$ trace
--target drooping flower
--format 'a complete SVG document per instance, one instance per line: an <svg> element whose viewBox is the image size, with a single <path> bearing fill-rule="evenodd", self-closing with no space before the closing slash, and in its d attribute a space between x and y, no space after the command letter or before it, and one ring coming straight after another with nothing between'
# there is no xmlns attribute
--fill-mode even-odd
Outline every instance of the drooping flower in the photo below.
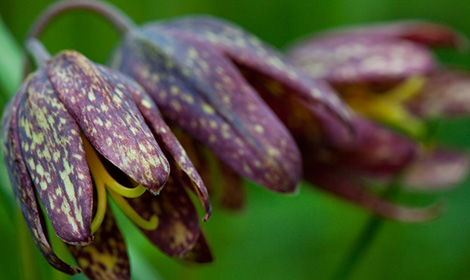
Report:
<svg viewBox="0 0 470 280"><path fill-rule="evenodd" d="M124 240L107 205L108 193L121 209L152 242L168 255L198 262L210 261L212 257L199 225L197 213L186 190L191 189L199 196L209 217L211 210L205 186L183 149L163 120L155 104L134 81L115 71L94 63L75 51L64 51L45 61L38 70L29 75L16 95L12 98L3 114L2 127L2 149L15 196L36 244L47 261L55 268L69 274L76 274L80 269L65 263L56 256L48 240L40 204L51 221L55 234L66 243L81 269L92 279L130 279L130 268Z"/></svg>
<svg viewBox="0 0 470 280"><path fill-rule="evenodd" d="M322 147L341 160L314 160L311 164L315 166L319 165L328 170L311 181L344 197L353 197L351 189L364 190L366 183L363 177L374 178L397 176L397 172L402 172L404 184L414 189L427 190L448 187L462 180L467 175L468 159L463 153L435 147L433 143L422 145L413 139L425 141L432 132L428 124L430 120L441 117L469 114L468 99L470 95L470 75L460 71L445 69L436 62L429 47L455 47L464 45L465 39L448 27L425 22L403 22L390 24L335 30L331 32L326 32L293 47L289 54L292 62L312 77L325 80L337 90L347 103L358 112L355 127L359 137L365 137L371 146L353 147L362 157L373 153L375 158L387 156L388 161L399 157L405 145L409 151L395 170L391 169L381 174L374 171L377 166L362 166L352 175L347 169L353 167L345 157L349 157L348 153L336 148L331 151L331 144L323 143ZM365 199L371 195L360 191L353 200L364 202L365 206L371 208L380 206L376 202L377 198ZM385 129L372 121L378 121L399 130L410 138L405 138ZM339 173L350 174L339 179L329 175ZM366 120L364 116L373 120Z"/></svg>
<svg viewBox="0 0 470 280"><path fill-rule="evenodd" d="M448 27L428 22L410 21L333 30L299 43L292 48L289 54L294 64L313 77L327 80L354 109L368 117L399 129L412 136L420 138L426 135L426 126L423 119L454 115L468 114L468 107L464 101L468 99L470 87L470 75L458 70L448 69L440 65L436 60L430 47L465 47L467 39Z"/></svg>
<svg viewBox="0 0 470 280"><path fill-rule="evenodd" d="M343 127L347 127L348 111L332 90L326 84L318 83L301 74L277 52L252 35L240 29L207 17L190 17L159 23L152 23L127 33L111 59L111 65L132 77L143 86L159 107L170 124L180 128L181 140L186 149L193 150L192 157L198 170L204 175L211 173L207 166L207 156L213 153L218 157L210 161L221 161L220 170L228 180L222 180L225 187L221 196L235 207L240 205L241 195L239 174L271 190L279 192L294 192L300 179L301 161L297 146L288 131L244 77L245 72L264 75L274 86L278 84L292 91L292 102L302 103L309 108L324 107L335 118L342 120ZM210 152L201 153L201 146L209 147ZM314 114L313 108L308 114Z"/></svg>
<svg viewBox="0 0 470 280"><path fill-rule="evenodd" d="M436 184L441 186L457 181L466 174L467 159L460 154L444 150L430 155L417 142L395 133L358 115L354 114L350 123L350 129L346 129L343 123L330 112L338 112L338 106L334 106L335 110L331 110L331 103L341 106L340 111L345 111L343 103L335 98L335 92L329 88L329 79L318 79L297 69L270 48L246 32L231 24L216 19L200 18L186 18L147 28L164 29L193 38L226 54L242 72L243 76L284 123L299 146L303 159L304 178L318 186L365 207L381 215L404 221L419 221L435 216L440 209L438 205L423 209L417 208L412 209L394 204L370 192L367 186L371 178L379 180L387 180L401 172L406 167L415 170L422 170L423 166L433 166L434 170L446 167L453 170L454 177L440 176L432 177ZM404 180L415 187L424 185L424 177L415 178L419 172L409 172ZM405 91L412 91L416 83L410 82L411 86L405 86ZM428 36L427 42L433 42L437 45L439 41ZM313 102L326 99L331 102ZM309 87L311 95L304 93ZM351 136L350 130L354 132L354 137ZM443 42L445 36L441 34Z"/></svg>

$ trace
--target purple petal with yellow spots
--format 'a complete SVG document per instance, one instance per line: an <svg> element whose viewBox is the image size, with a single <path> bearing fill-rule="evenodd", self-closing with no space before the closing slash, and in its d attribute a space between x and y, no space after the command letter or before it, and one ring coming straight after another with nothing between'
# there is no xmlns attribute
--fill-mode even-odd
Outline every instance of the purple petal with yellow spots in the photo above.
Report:
<svg viewBox="0 0 470 280"><path fill-rule="evenodd" d="M108 206L104 220L102 224L94 236L94 241L85 247L68 245L69 250L84 273L89 278L99 280L130 279L130 270L129 259L127 254L125 241L120 231Z"/></svg>
<svg viewBox="0 0 470 280"><path fill-rule="evenodd" d="M458 116L465 116L470 114L470 74L459 70L440 69L427 77L427 81L424 87L416 97L408 104L411 111L421 117L436 117L445 116L449 117Z"/></svg>
<svg viewBox="0 0 470 280"><path fill-rule="evenodd" d="M418 144L411 140L379 124L358 115L355 115L352 120L352 128L355 132L355 137L351 138L341 130L336 129L338 125L337 121L318 109L317 116L321 119L322 127L314 127L313 129L297 133L297 140L304 156L304 172L307 173L319 164L330 166L336 166L337 168L350 169L372 174L376 173L385 174L394 173L402 169L412 161L417 152ZM315 119L305 123L314 123Z"/></svg>
<svg viewBox="0 0 470 280"><path fill-rule="evenodd" d="M468 174L469 160L468 155L460 152L439 148L429 151L423 151L411 165L408 169L404 180L408 189L420 191L432 191L451 188L463 181Z"/></svg>
<svg viewBox="0 0 470 280"><path fill-rule="evenodd" d="M20 140L18 136L18 106L24 106L26 97L25 94L30 81L29 77L24 83L22 87L17 94L8 104L3 112L2 127L2 148L5 162L15 197L36 245L48 263L57 269L65 273L72 275L80 272L80 269L67 264L57 257L49 243L42 221L42 216L37 202L33 184L30 178L26 164L20 146Z"/></svg>
<svg viewBox="0 0 470 280"><path fill-rule="evenodd" d="M335 116L342 120L347 122L349 115L349 111L347 107L337 96L337 95L327 84L322 81L312 79L297 69L279 53L275 49L263 42L258 38L235 25L217 18L205 17L187 17L163 23L162 25L150 24L144 27L155 32L162 28L185 33L185 35L192 37L206 44L215 46L222 52L229 56L238 66L242 67L244 71L244 75L248 77L262 75L268 80L279 84L283 87L289 89L290 98L294 98L310 106L320 106L325 107ZM250 83L257 83L256 79L250 79Z"/></svg>
<svg viewBox="0 0 470 280"><path fill-rule="evenodd" d="M23 155L36 190L58 237L70 244L81 245L88 244L92 239L91 229L92 199L93 188L78 125L70 115L59 99L56 92L47 79L46 72L40 69L34 74L27 89L25 101L18 110L18 132Z"/></svg>
<svg viewBox="0 0 470 280"><path fill-rule="evenodd" d="M328 37L350 35L363 35L387 38L398 38L407 40L422 44L431 47L451 47L462 48L466 46L467 42L466 38L454 30L447 26L430 22L422 21L411 21L402 21L379 24L375 24L334 29L319 34L319 37Z"/></svg>
<svg viewBox="0 0 470 280"><path fill-rule="evenodd" d="M190 180L194 190L200 199L204 207L206 214L204 220L207 221L211 214L211 207L207 190L202 180L185 151L168 126L164 121L158 108L153 101L138 84L121 74L117 74L116 79L118 80L125 81L127 89L147 123L150 129L154 134L157 139L167 153L167 158L175 164L177 169L181 171ZM177 172L177 170L173 170L170 172Z"/></svg>
<svg viewBox="0 0 470 280"><path fill-rule="evenodd" d="M379 36L357 35L336 36L315 38L294 46L290 51L289 55L293 63L312 77L325 79L330 83L335 85L374 82L395 82L416 74L426 74L435 69L435 60L429 49L422 45L413 42L400 39Z"/></svg>
<svg viewBox="0 0 470 280"><path fill-rule="evenodd" d="M144 87L160 108L165 118L208 146L215 154L240 174L272 190L280 192L294 192L300 179L300 155L294 142L287 130L251 87L246 82L232 62L222 55L220 51L214 47L200 42L180 32L162 30L156 32L145 30L140 33L129 33L114 58L114 66L132 77Z"/></svg>
<svg viewBox="0 0 470 280"><path fill-rule="evenodd" d="M358 177L349 173L327 168L318 167L307 175L306 179L320 188L330 193L334 194L355 204L365 208L381 216L402 222L413 223L426 221L437 217L443 212L443 205L439 203L426 207L414 208L398 205L376 195L367 192L365 187Z"/></svg>
<svg viewBox="0 0 470 280"><path fill-rule="evenodd" d="M105 71L100 67L90 61L82 55L73 51L66 51L57 55L47 62L47 72L53 86L62 102L77 122L85 135L99 153L134 180L147 188L152 192L157 193L166 182L169 172L169 165L152 134L126 90L126 86L118 82L108 75L109 71Z"/></svg>
<svg viewBox="0 0 470 280"><path fill-rule="evenodd" d="M184 258L184 260L189 262L196 263L209 263L213 262L213 255L205 237L203 233L201 231L200 234L196 244L195 245L188 253Z"/></svg>
<svg viewBox="0 0 470 280"><path fill-rule="evenodd" d="M193 248L198 241L200 233L200 229L197 212L180 179L176 176L170 176L167 183L164 188L158 196L153 196L147 193L138 198L132 199L128 199L129 204L138 212L141 217L148 220L154 215L158 215L158 227L154 230L141 230L149 239L153 243L169 256L182 258Z"/></svg>

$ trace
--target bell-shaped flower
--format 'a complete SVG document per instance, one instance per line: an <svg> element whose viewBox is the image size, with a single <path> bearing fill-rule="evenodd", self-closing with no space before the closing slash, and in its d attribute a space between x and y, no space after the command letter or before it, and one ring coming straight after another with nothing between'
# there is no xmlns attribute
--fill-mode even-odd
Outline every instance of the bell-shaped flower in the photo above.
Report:
<svg viewBox="0 0 470 280"><path fill-rule="evenodd" d="M447 116L465 115L470 112L468 102L470 94L470 74L458 70L445 68L436 61L431 48L438 47L466 47L466 39L451 28L433 23L418 21L405 21L378 25L373 25L331 30L297 43L289 52L290 57L294 64L313 77L326 80L336 89L351 107L368 117L396 128L418 138L424 137L427 133L425 119Z"/></svg>
<svg viewBox="0 0 470 280"><path fill-rule="evenodd" d="M296 190L301 174L301 161L298 149L287 129L261 98L246 76L253 74L264 76L271 87L285 87L292 93L290 97L292 102L301 103L310 108L325 107L332 116L342 121L343 126L347 128L348 111L345 106L328 86L321 82L317 83L300 73L278 53L254 36L231 24L210 17L190 17L163 22L151 23L127 33L111 59L111 65L133 78L142 85L160 108L164 117L172 125L181 129L181 140L184 147L193 146L193 159L200 173L210 174L212 169L208 168L208 157L220 162L219 169L227 180L222 180L224 187L222 197L235 208L240 204L241 195L239 174L269 189L277 192L290 193ZM201 146L206 146L210 150L201 151ZM218 158L211 157L213 152ZM309 114L315 114L312 109Z"/></svg>
<svg viewBox="0 0 470 280"><path fill-rule="evenodd" d="M433 143L419 143L412 138L425 142L434 129L428 124L437 117L469 114L466 101L470 96L470 75L460 71L445 69L437 63L429 47L453 47L462 46L466 40L448 27L425 22L403 22L375 26L341 29L325 32L294 46L289 54L293 63L313 78L325 80L339 92L341 96L358 114L354 122L356 138L352 145L335 144L343 137L335 132L333 123L323 129L323 133L319 142L325 154L303 166L320 171L309 179L317 185L363 205L385 216L390 216L404 220L419 220L422 213L414 212L407 213L400 209L393 209L389 203L365 190L370 178L389 180L393 177L402 176L402 184L412 189L421 191L441 189L455 184L463 179L467 174L468 158L462 153L435 147ZM364 117L383 123L399 130L409 137L402 136L383 127ZM395 167L382 169L382 159ZM340 177L334 174L345 174Z"/></svg>
<svg viewBox="0 0 470 280"><path fill-rule="evenodd" d="M15 196L37 246L48 262L57 269L70 274L78 273L80 269L67 264L57 257L48 240L42 207L51 222L56 235L67 244L79 267L92 279L130 279L129 262L123 237L116 224L107 202L108 195L148 238L168 255L201 262L210 261L212 257L200 229L197 212L187 192L190 188L199 196L209 217L211 210L205 186L183 149L163 120L155 104L134 81L115 71L94 63L75 51L64 51L51 58L46 59L36 71L28 76L20 89L9 103L3 115L2 126L2 145L4 157Z"/></svg>

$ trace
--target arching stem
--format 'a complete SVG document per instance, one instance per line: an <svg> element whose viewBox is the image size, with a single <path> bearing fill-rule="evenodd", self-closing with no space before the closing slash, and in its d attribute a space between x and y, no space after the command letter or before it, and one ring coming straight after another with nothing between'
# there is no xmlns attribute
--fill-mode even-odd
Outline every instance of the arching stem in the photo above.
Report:
<svg viewBox="0 0 470 280"><path fill-rule="evenodd" d="M114 6L105 2L86 0L69 0L65 1L61 1L53 4L46 8L36 19L28 33L26 38L32 37L39 38L50 22L58 16L63 14L65 12L73 10L84 10L94 12L106 18L116 29L120 34L124 34L136 26L134 22L125 14Z"/></svg>
<svg viewBox="0 0 470 280"><path fill-rule="evenodd" d="M114 6L105 2L88 0L67 0L54 3L48 7L36 18L27 34L26 39L33 38L39 38L52 20L68 11L77 10L83 10L90 11L102 16L110 22L114 26L118 33L122 35L135 28L136 24L124 13ZM30 71L31 65L29 60L25 58L23 69L23 79Z"/></svg>
<svg viewBox="0 0 470 280"><path fill-rule="evenodd" d="M35 38L29 38L26 42L26 46L25 46L28 53L32 56L35 61L37 65L41 65L45 63L51 57L49 53L41 42Z"/></svg>

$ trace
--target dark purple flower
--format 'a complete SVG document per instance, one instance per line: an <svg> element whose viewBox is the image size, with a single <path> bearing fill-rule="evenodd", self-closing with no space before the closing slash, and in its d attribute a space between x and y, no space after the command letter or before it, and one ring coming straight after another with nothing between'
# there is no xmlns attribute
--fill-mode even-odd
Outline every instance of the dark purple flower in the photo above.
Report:
<svg viewBox="0 0 470 280"><path fill-rule="evenodd" d="M3 152L15 196L36 244L48 262L57 269L70 274L78 273L80 269L66 264L55 255L47 237L41 203L57 236L67 243L78 264L88 277L95 279L128 279L130 275L129 261L124 240L107 205L108 193L126 215L146 234L153 243L170 256L205 262L210 261L212 257L200 229L197 213L186 190L191 188L200 198L206 211L205 220L209 217L211 210L205 186L183 149L163 120L155 104L134 81L115 71L93 63L76 51L64 51L49 59L35 72L29 75L18 92L9 103L3 115L2 128Z"/></svg>
<svg viewBox="0 0 470 280"><path fill-rule="evenodd" d="M224 188L224 193L241 193L240 180L236 178L241 175L273 191L290 193L296 191L301 173L301 162L300 155L293 139L285 127L260 97L246 77L252 74L265 76L270 86L290 89L292 101L312 108L323 107L335 117L347 123L348 111L332 90L324 83L314 81L299 72L278 53L255 37L239 28L223 21L205 17L189 17L166 22L148 24L127 34L113 56L111 63L113 67L132 77L143 86L162 111L163 116L172 126L181 128L181 142L196 146L193 158L200 172L209 174L207 163L210 151L201 155L200 148L201 143L217 156L223 164L220 168L225 175L231 178ZM232 207L240 207L240 201L234 201ZM312 110L307 114L314 115ZM222 195L227 198L232 195Z"/></svg>
<svg viewBox="0 0 470 280"><path fill-rule="evenodd" d="M331 30L296 44L289 52L290 57L294 64L313 77L323 79L332 85L352 108L368 117L394 127L419 138L426 134L425 119L444 116L466 115L470 112L467 100L470 95L470 74L442 67L436 60L430 47L464 47L467 39L448 27L428 22L412 21L401 22Z"/></svg>
<svg viewBox="0 0 470 280"><path fill-rule="evenodd" d="M422 144L412 139L425 140L430 133L427 123L429 119L444 116L464 115L469 113L470 79L469 74L439 67L429 47L455 47L464 45L465 39L448 27L425 22L402 22L396 23L334 30L322 33L293 47L289 54L293 63L312 77L325 80L336 89L348 104L359 113L353 124L358 137L347 145L337 140L345 138L334 132L334 124L324 127L317 147L329 156L311 157L311 163L306 162L304 166L316 172L308 179L319 186L354 201L383 215L405 220L419 220L426 217L429 212L407 212L402 208L392 208L393 204L371 194L367 187L371 180L389 182L392 177L401 176L403 184L409 189L427 191L449 187L461 181L467 175L468 159L463 153L434 147L428 143ZM400 130L410 137L401 136L363 117L365 116Z"/></svg>

